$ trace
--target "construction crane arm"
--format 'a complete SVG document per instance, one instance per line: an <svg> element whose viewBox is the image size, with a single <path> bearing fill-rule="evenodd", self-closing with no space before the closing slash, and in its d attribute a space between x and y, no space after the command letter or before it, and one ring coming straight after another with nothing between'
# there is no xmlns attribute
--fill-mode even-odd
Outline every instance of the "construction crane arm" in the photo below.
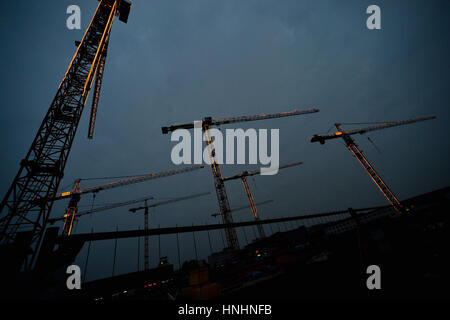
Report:
<svg viewBox="0 0 450 320"><path fill-rule="evenodd" d="M299 110L295 110L287 112L276 113L272 114L267 114L247 116L233 117L227 118L211 119L211 125L217 125L215 126L233 123L245 122L270 119L286 117L298 115L302 115L307 114L319 112L319 109L308 108L310 109Z"/></svg>
<svg viewBox="0 0 450 320"><path fill-rule="evenodd" d="M233 180L248 176L252 176L257 175L261 173L261 169L256 169L258 170L247 171L241 172L243 173L238 174L228 177L223 178L223 181L226 181ZM293 162L283 165L279 166L278 170L303 164L302 162Z"/></svg>
<svg viewBox="0 0 450 320"><path fill-rule="evenodd" d="M153 173L126 179L120 180L105 184L83 188L78 192L79 194L94 193L101 191L123 186L142 182L154 179L171 176L178 174L196 170L204 168L204 165L193 165L175 169L173 169L156 173ZM64 192L54 199L55 200L63 199L71 196L73 192Z"/></svg>
<svg viewBox="0 0 450 320"><path fill-rule="evenodd" d="M328 140L342 137L344 135L363 134L367 132L372 131L384 129L396 126L399 126L422 121L434 119L437 117L435 116L424 116L405 120L388 122L365 127L357 129L350 130L342 132L343 131L338 131L333 134L316 134L311 138L311 142L319 142L323 145L327 139Z"/></svg>
<svg viewBox="0 0 450 320"><path fill-rule="evenodd" d="M211 126L217 126L227 124L253 121L269 119L286 117L306 114L319 112L318 109L309 108L309 109L300 110L296 110L285 112L270 114L255 115L224 118L213 119L208 116L202 121ZM181 124L177 124L167 127L162 127L162 133L165 134L180 129L194 129L194 123L192 122L190 123Z"/></svg>

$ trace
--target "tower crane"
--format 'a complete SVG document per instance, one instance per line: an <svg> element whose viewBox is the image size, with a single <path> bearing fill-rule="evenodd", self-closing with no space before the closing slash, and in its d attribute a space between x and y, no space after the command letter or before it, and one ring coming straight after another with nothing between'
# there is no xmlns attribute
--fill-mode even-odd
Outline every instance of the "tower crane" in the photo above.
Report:
<svg viewBox="0 0 450 320"><path fill-rule="evenodd" d="M388 122L387 122L356 129L344 131L341 124L337 123L335 125L338 131L333 134L316 134L311 138L311 142L319 142L323 144L328 140L339 138L343 139L347 147L361 164L374 182L395 210L400 213L407 211L402 205L398 199L386 184L381 177L363 154L351 136L355 134L363 134L367 132L398 126L404 125L417 122L434 119L437 118L434 116L424 116L405 120Z"/></svg>
<svg viewBox="0 0 450 320"><path fill-rule="evenodd" d="M228 177L223 178L223 181L228 181L237 179L241 179L247 196L248 197L252 213L255 220L259 220L258 211L248 184L247 181L247 177L257 175L261 173L261 169L256 169L258 170L245 171L239 174ZM301 162L295 162L287 164L278 167L278 169L282 169L295 166L303 164ZM258 224L257 226L260 238L266 238L265 233L262 225Z"/></svg>
<svg viewBox="0 0 450 320"><path fill-rule="evenodd" d="M151 180L180 174L204 168L204 165L193 165L180 168L154 173L147 174L125 179L115 181L105 184L87 187L80 190L80 185L81 179L77 179L73 191L62 193L52 200L58 200L68 198L70 197L69 205L66 211L64 225L62 231L62 236L70 236L75 220L75 216L77 216L78 204L82 194L97 193L103 190L107 190L132 184L140 183Z"/></svg>
<svg viewBox="0 0 450 320"><path fill-rule="evenodd" d="M18 260L25 270L31 270L37 252L54 202L50 200L38 204L32 201L37 197L51 199L55 196L60 183L63 177L65 168L83 110L88 97L95 74L99 71L99 66L106 55L106 48L114 19L117 15L120 21L127 23L131 5L130 1L122 0L100 0L94 15L82 39L79 44L66 72L58 87L57 92L47 112L26 156L20 163L20 168L0 205L0 211L3 217L0 227L0 243L5 247L12 247L16 255L18 251L25 252ZM26 258L31 255L31 259Z"/></svg>
<svg viewBox="0 0 450 320"><path fill-rule="evenodd" d="M320 111L318 109L308 108L310 109L299 110L295 110L287 112L268 114L245 116L214 119L210 117L205 117L201 124L202 126L202 130L205 136L206 144L209 149L209 153L211 160L211 164L210 165L219 205L220 212L222 212L222 219L224 224L228 224L233 223L230 207L226 191L220 166L216 159L216 154L212 139L210 135L209 131L212 126L219 126L229 124L277 118L278 118L315 113ZM240 249L236 232L233 228L225 228L225 230L228 247L234 250ZM168 127L162 127L162 133L167 134L179 129L192 129L196 126L194 122L172 125Z"/></svg>
<svg viewBox="0 0 450 320"><path fill-rule="evenodd" d="M149 205L146 200L143 206L129 209L130 212L135 213L140 210L144 210L144 230L147 231L149 230L149 208L154 208L159 206L190 199L210 194L209 191L205 193L200 193L186 196L168 200L154 203ZM149 257L149 237L147 234L144 238L144 264L145 270L150 270Z"/></svg>

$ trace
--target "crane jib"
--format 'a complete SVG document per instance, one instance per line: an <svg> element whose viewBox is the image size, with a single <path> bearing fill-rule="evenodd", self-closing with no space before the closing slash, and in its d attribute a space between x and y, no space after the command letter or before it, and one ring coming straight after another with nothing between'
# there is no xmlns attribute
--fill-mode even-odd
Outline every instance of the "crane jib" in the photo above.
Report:
<svg viewBox="0 0 450 320"><path fill-rule="evenodd" d="M209 126L217 126L234 123L246 122L278 118L315 113L319 112L319 109L311 108L300 110L294 110L290 111L271 114L263 114L259 115L243 116L224 118L213 119L210 117L204 117L203 123ZM176 124L166 127L162 127L162 133L167 134L176 130L181 129L194 129L194 122L190 122L183 124Z"/></svg>
<svg viewBox="0 0 450 320"><path fill-rule="evenodd" d="M351 130L342 131L338 131L333 134L316 134L311 137L311 142L319 142L323 145L327 139L328 140L343 137L344 135L363 134L372 131L384 129L392 127L404 125L412 123L434 119L437 117L433 115L431 116L425 116L404 120L388 122L383 123ZM340 126L340 124L336 124L336 126Z"/></svg>

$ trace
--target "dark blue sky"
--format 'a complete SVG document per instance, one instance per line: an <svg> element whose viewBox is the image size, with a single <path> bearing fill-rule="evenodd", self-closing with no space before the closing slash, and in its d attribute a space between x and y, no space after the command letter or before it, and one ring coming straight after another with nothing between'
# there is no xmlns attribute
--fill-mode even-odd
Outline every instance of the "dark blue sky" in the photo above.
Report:
<svg viewBox="0 0 450 320"><path fill-rule="evenodd" d="M170 152L173 145L169 136L161 135L161 126L201 119L206 116L221 117L270 113L313 107L322 110L317 114L245 124L242 128L280 128L280 162L303 161L304 165L282 171L276 176L257 177L249 182L257 201L272 199L276 201L259 209L262 219L354 207L384 205L386 201L342 141L332 141L324 146L308 142L313 133L325 133L336 122L362 122L398 120L423 115L436 114L436 120L375 132L368 135L382 151L377 152L364 135L355 137L361 148L394 192L402 199L450 185L450 175L448 167L449 147L450 2L446 0L422 1L303 0L267 1L263 0L215 1L208 0L162 1L134 0L128 25L116 21L113 27L99 108L94 141L86 140L89 109L84 114L66 169L61 191L70 190L74 179L79 178L141 174L171 169ZM0 144L2 155L0 194L5 193L32 141L75 50L74 41L80 40L97 6L96 0L33 1L0 1L0 31L3 45L0 56L2 106L0 112ZM209 214L219 211L209 169L99 193L95 204L123 201L147 195L161 200L201 191L211 191L207 197L158 208L151 218L151 227L211 223L215 221ZM81 219L74 232L105 231L143 228L143 215L132 215L124 208ZM93 243L88 274L89 279L111 275L113 240ZM137 239L119 240L117 274L136 270ZM82 31L71 31L66 28L66 7L72 4L80 5L82 12ZM382 29L371 31L366 28L366 9L371 3L381 6ZM247 201L240 180L227 184L231 207L245 205ZM175 236L162 236L162 253L176 264ZM181 235L183 260L194 258L192 235ZM205 258L209 253L206 234L198 234L200 257ZM249 166L223 166L224 175L236 174ZM151 238L151 264L157 264L157 238ZM222 241L218 233L212 233L214 250L222 249ZM51 216L61 216L67 203L57 203ZM237 221L250 219L250 210L234 214ZM81 210L91 206L92 197L85 197L80 204ZM86 253L84 248L77 262L83 265Z"/></svg>

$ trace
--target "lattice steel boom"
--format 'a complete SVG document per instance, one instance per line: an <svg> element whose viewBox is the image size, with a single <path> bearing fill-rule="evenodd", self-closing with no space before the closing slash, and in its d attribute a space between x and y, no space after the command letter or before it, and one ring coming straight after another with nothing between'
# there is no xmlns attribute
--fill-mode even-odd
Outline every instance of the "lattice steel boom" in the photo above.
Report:
<svg viewBox="0 0 450 320"><path fill-rule="evenodd" d="M119 180L113 181L109 183L93 186L86 187L79 190L78 193L81 194L96 193L100 191L107 190L128 185L134 184L156 179L172 176L193 171L198 170L204 168L204 165L191 165L159 172L141 175ZM63 192L52 199L57 200L67 198L72 196L72 192Z"/></svg>
<svg viewBox="0 0 450 320"><path fill-rule="evenodd" d="M271 114L267 114L244 116L235 117L212 119L211 117L207 117L203 120L210 125L208 126L218 126L226 124L245 122L278 118L315 113L320 110L312 108L308 108L310 109L296 110L285 112ZM174 131L178 129L194 129L194 121L189 123L172 125L168 127L162 127L162 133L166 134L169 132Z"/></svg>
<svg viewBox="0 0 450 320"><path fill-rule="evenodd" d="M126 22L131 4L123 0L101 0L92 19L58 88L57 92L30 148L25 158L21 161L19 170L0 206L0 210L2 214L0 230L0 242L4 245L13 244L19 231L28 231L30 235L28 242L31 252L31 259L25 259L25 269L31 269L33 261L46 226L53 203L51 200L38 203L32 200L39 198L51 199L56 195L58 187L63 176L65 167L84 107L88 97L94 77L100 62L101 52L109 35L115 16L118 15L120 20Z"/></svg>
<svg viewBox="0 0 450 320"><path fill-rule="evenodd" d="M219 205L219 210L223 213L222 216L223 223L226 224L233 223L233 220L226 190L221 169L216 157L216 152L214 147L213 140L209 133L210 125L206 122L204 122L202 128L206 138L206 144L209 151L209 155L211 160L211 166L210 164L214 184ZM232 228L225 228L225 231L228 247L234 250L239 250L239 244L237 235L236 231Z"/></svg>
<svg viewBox="0 0 450 320"><path fill-rule="evenodd" d="M339 138L345 133L345 135L363 134L367 132L384 129L392 127L399 126L422 121L434 119L437 118L434 116L422 116L424 117L419 117L405 120L389 122L378 124L357 129L354 129L346 131L345 132L338 129L339 131L333 134L316 134L311 138L311 142L319 142L322 144L324 144L326 140L334 139ZM335 124L338 125L340 124Z"/></svg>
<svg viewBox="0 0 450 320"><path fill-rule="evenodd" d="M248 185L247 178L246 176L241 177L241 178L247 197L248 197L253 216L255 220L259 220L259 216L257 208L255 202ZM265 238L266 237L264 229L262 225L257 225L258 232L261 239Z"/></svg>

